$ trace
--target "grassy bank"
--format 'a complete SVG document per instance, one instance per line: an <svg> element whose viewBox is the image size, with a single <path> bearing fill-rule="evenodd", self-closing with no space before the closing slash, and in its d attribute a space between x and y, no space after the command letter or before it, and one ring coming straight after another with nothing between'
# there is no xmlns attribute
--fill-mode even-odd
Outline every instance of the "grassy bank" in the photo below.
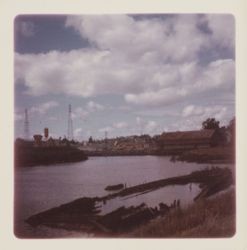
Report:
<svg viewBox="0 0 247 250"><path fill-rule="evenodd" d="M235 231L235 190L231 189L209 199L205 199L198 201L186 208L182 209L180 208L172 211L164 217L158 218L142 226L128 234L122 235L122 237L149 238L182 238L213 237L211 238L220 237L230 237L234 235Z"/></svg>
<svg viewBox="0 0 247 250"><path fill-rule="evenodd" d="M209 148L204 148L187 151L184 152L179 155L177 159L178 160L190 162L205 163L234 163L235 161L235 153L234 148L230 147L213 147Z"/></svg>

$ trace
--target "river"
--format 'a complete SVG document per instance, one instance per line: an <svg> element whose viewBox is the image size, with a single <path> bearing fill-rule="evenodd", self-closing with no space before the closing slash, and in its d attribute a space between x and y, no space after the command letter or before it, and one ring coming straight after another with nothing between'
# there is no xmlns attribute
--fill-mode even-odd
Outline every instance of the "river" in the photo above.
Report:
<svg viewBox="0 0 247 250"><path fill-rule="evenodd" d="M107 185L113 185L123 183L128 187L152 181L170 177L188 174L193 171L202 169L211 165L208 164L202 164L179 162L171 162L169 157L159 156L117 156L115 157L90 157L87 161L46 166L27 167L16 169L15 174L15 236L22 238L44 238L91 237L85 233L71 232L60 229L53 229L41 226L33 228L23 221L34 214L71 201L78 198L87 197L103 196L110 193L104 190ZM118 207L123 205L128 206L133 205L137 205L143 202L150 206L156 206L161 202L169 204L175 199L179 199L183 207L191 202L195 196L199 193L200 189L197 185L186 185L184 186L171 186L141 195L122 198L118 198L109 202L102 208L102 213L107 213ZM220 165L224 167L230 165Z"/></svg>

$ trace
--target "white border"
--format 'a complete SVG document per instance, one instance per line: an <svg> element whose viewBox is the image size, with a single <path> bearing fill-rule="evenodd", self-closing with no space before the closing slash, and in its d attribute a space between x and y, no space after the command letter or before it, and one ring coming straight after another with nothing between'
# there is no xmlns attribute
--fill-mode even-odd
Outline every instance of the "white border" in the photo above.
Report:
<svg viewBox="0 0 247 250"><path fill-rule="evenodd" d="M247 195L246 179L247 166L246 155L247 151L246 134L247 126L245 117L246 113L247 77L247 37L246 33L247 17L247 0L227 0L223 1L207 0L117 0L91 0L89 1L83 0L0 0L0 101L0 157L1 161L0 178L0 249L42 249L46 248L51 249L75 249L79 248L88 249L99 249L106 248L107 250L114 249L177 249L222 249L227 250L240 249L247 249L247 242L244 236L247 231L246 215L247 209L246 203ZM26 240L16 238L13 233L13 140L13 104L14 100L13 91L13 22L16 15L23 14L86 14L134 13L229 13L234 15L236 27L236 84L237 150L236 178L237 180L237 231L234 237L227 239L209 239L205 240L201 239L147 239L143 240L119 239L71 239L49 240Z"/></svg>

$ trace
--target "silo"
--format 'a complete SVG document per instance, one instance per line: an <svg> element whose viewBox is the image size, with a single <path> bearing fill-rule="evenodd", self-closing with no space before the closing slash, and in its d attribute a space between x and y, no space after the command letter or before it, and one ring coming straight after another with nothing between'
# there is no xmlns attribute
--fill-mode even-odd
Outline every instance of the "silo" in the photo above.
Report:
<svg viewBox="0 0 247 250"><path fill-rule="evenodd" d="M49 135L49 129L48 128L44 128L44 135L45 139L48 139Z"/></svg>

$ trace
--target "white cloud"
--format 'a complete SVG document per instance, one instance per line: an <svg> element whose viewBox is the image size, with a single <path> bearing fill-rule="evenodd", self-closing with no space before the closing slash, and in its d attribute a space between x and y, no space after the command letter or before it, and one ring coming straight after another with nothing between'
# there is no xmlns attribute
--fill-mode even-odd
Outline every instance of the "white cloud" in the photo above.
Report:
<svg viewBox="0 0 247 250"><path fill-rule="evenodd" d="M154 133L158 127L158 126L157 122L153 121L148 121L145 127L145 132L152 133Z"/></svg>
<svg viewBox="0 0 247 250"><path fill-rule="evenodd" d="M58 106L58 103L55 101L48 101L50 102L46 102L41 104L37 106L33 106L30 110L30 113L36 113L43 114L47 113L47 111L53 108Z"/></svg>
<svg viewBox="0 0 247 250"><path fill-rule="evenodd" d="M89 15L83 16L71 16L67 19L66 26L68 27L72 27L83 37L88 39L92 44L96 44L101 49L106 49L120 54L122 59L131 56L131 58L136 60L141 56L142 56L149 61L151 59L155 61L159 58L168 59L175 61L182 61L194 58L202 45L207 42L206 35L197 28L197 23L198 19L196 15L178 15L168 19L162 20L157 18L136 20L133 17L125 15L101 15L99 16Z"/></svg>
<svg viewBox="0 0 247 250"><path fill-rule="evenodd" d="M189 118L184 120L180 120L172 126L170 126L170 131L183 131L198 130L202 128L202 122L206 120L208 117L203 118L202 116L201 119L198 119L198 117L191 117ZM218 119L215 115L216 120L220 121L220 126L224 126L228 125L231 118L229 118L226 116L222 119Z"/></svg>
<svg viewBox="0 0 247 250"><path fill-rule="evenodd" d="M119 122L115 122L108 126L98 129L98 132L102 133L109 132L107 133L111 133L112 136L126 135L135 134L141 134L146 133L151 134L155 134L159 131L160 133L160 127L158 123L156 121L152 120L144 120L143 118L137 117L136 118L136 122L131 124L123 121Z"/></svg>
<svg viewBox="0 0 247 250"><path fill-rule="evenodd" d="M146 91L139 94L126 94L125 97L126 102L133 104L140 105L145 105L158 106L164 104L170 104L175 102L180 98L181 98L185 95L183 91L181 90L176 90L172 88L165 88L167 89L163 89L156 91Z"/></svg>
<svg viewBox="0 0 247 250"><path fill-rule="evenodd" d="M108 132L108 133L113 131L114 129L114 128L110 126L108 126L98 129L98 132L103 133Z"/></svg>
<svg viewBox="0 0 247 250"><path fill-rule="evenodd" d="M142 118L138 116L136 118L136 129L134 130L140 131L141 135L143 133L153 134L157 133L157 131L160 127L158 123L156 121L152 120L145 120Z"/></svg>
<svg viewBox="0 0 247 250"><path fill-rule="evenodd" d="M113 127L119 129L123 129L128 127L128 123L126 122L117 122L113 124Z"/></svg>
<svg viewBox="0 0 247 250"><path fill-rule="evenodd" d="M91 113L98 111L101 111L105 109L106 108L102 105L98 103L91 101L90 101L84 106L86 107L79 107L75 108L72 112L72 119L83 119L87 117Z"/></svg>
<svg viewBox="0 0 247 250"><path fill-rule="evenodd" d="M76 107L78 108L74 108L76 109L72 111L72 119L83 119L89 115L89 112L86 110L80 107Z"/></svg>
<svg viewBox="0 0 247 250"><path fill-rule="evenodd" d="M217 120L225 122L226 121L229 119L229 115L227 111L228 111L226 107L217 105L215 106L207 106L205 107L201 106L189 105L185 107L182 112L182 117L187 119L187 120L195 122L195 123L199 121L200 123L208 118L214 118Z"/></svg>
<svg viewBox="0 0 247 250"><path fill-rule="evenodd" d="M81 136L82 130L83 132L82 128L76 128L74 131L74 136L77 137Z"/></svg>
<svg viewBox="0 0 247 250"><path fill-rule="evenodd" d="M98 129L98 132L102 133L109 132L107 133L112 132L117 130L121 130L126 129L129 127L129 124L126 122L123 121L119 122L115 122L112 124L108 126L106 126L102 128Z"/></svg>
<svg viewBox="0 0 247 250"><path fill-rule="evenodd" d="M91 112L101 111L104 110L104 106L95 102L91 101L89 101L86 106L88 111Z"/></svg>
<svg viewBox="0 0 247 250"><path fill-rule="evenodd" d="M225 59L227 60L217 60L210 63L205 69L201 71L201 75L200 76L197 80L195 87L197 91L203 91L209 89L213 89L218 90L219 88L223 90L225 89L229 90L230 89L234 89L235 84L235 63L234 61L230 59Z"/></svg>
<svg viewBox="0 0 247 250"><path fill-rule="evenodd" d="M218 92L222 96L222 92L232 90L234 95L235 71L235 64L233 60L230 59L226 60L219 60L212 62L206 67L204 67L194 64L177 65L178 70L172 67L170 73L178 76L174 77L174 81L170 81L170 86L161 87L156 90L147 90L137 94L131 94L129 93L125 95L125 100L129 103L140 105L146 105L157 106L167 104L172 104L178 101L192 96L192 97L200 93L205 93L205 92L214 90ZM179 77L181 79L178 81Z"/></svg>
<svg viewBox="0 0 247 250"><path fill-rule="evenodd" d="M190 105L186 106L183 110L182 115L183 117L187 117L193 115L202 115L204 113L204 109L201 107L196 106L192 105Z"/></svg>
<svg viewBox="0 0 247 250"><path fill-rule="evenodd" d="M205 16L206 21L207 20L209 28L212 30L212 36L211 38L212 42L216 43L221 47L234 50L235 44L235 31L234 24L235 20L233 15L214 15L213 14Z"/></svg>
<svg viewBox="0 0 247 250"><path fill-rule="evenodd" d="M142 118L138 116L137 118L136 116L136 121L137 125L141 125L143 122Z"/></svg>
<svg viewBox="0 0 247 250"><path fill-rule="evenodd" d="M203 49L213 51L220 48L234 51L234 26L233 19L227 15L206 15L202 17L197 15L175 15L167 19L151 18L137 20L130 16L124 15L87 15L83 16L69 16L65 26L74 28L79 34L90 42L92 47L65 52L51 51L47 53L23 55L16 53L15 58L15 76L16 82L23 82L27 88L27 93L35 96L49 94L65 94L86 97L108 94L116 94L124 96L126 102L133 105L139 105L162 106L172 104L186 98L195 98L198 94L214 90L217 93L221 94L234 88L235 64L232 59L224 59L219 58L206 65L200 64L199 54ZM89 112L102 110L104 106L90 101L87 106ZM197 27L203 21L210 31L206 32ZM228 25L230 31L223 29L224 23Z"/></svg>
<svg viewBox="0 0 247 250"><path fill-rule="evenodd" d="M200 130L202 127L202 121L198 120L194 118L189 118L191 119L181 120L177 121L177 122L170 125L168 131L183 131Z"/></svg>

